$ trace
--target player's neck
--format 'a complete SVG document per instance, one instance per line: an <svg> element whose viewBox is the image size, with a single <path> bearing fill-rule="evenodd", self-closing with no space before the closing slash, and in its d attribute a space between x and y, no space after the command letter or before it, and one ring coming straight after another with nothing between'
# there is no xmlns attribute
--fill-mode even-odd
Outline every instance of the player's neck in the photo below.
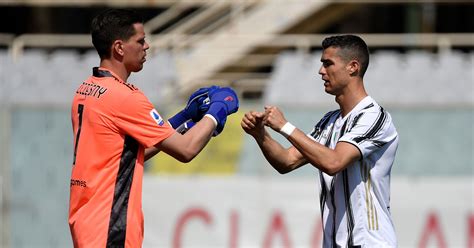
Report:
<svg viewBox="0 0 474 248"><path fill-rule="evenodd" d="M113 60L107 59L103 59L105 60L101 60L100 67L105 68L112 71L115 75L119 77L122 81L127 82L127 80L130 74L126 69L124 65Z"/></svg>
<svg viewBox="0 0 474 248"><path fill-rule="evenodd" d="M339 104L341 112L342 117L344 117L361 101L368 95L365 90L362 83L357 86L352 88L348 87L346 88L342 94L336 96L336 102Z"/></svg>

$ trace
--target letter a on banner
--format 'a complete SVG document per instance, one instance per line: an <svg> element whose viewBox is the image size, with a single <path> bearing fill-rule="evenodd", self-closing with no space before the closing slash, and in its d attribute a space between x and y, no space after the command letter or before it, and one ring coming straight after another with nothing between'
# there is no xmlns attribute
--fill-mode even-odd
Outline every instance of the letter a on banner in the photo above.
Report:
<svg viewBox="0 0 474 248"><path fill-rule="evenodd" d="M421 248L426 248L430 237L433 234L439 244L435 247L443 248L447 248L445 240L441 230L437 215L435 213L431 212L428 216L428 220L423 230L422 236L419 243L418 247Z"/></svg>
<svg viewBox="0 0 474 248"><path fill-rule="evenodd" d="M273 238L276 233L280 233L281 237L282 237L283 245L284 248L291 248L288 232L286 228L282 217L280 212L276 212L272 217L271 223L267 232L265 236L263 247L264 248L271 248L272 246L272 242Z"/></svg>

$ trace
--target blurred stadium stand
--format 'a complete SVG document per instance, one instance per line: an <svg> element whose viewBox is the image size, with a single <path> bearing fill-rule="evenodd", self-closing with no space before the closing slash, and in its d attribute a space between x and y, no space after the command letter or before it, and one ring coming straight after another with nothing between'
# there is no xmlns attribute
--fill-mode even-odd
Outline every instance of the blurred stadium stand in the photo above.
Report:
<svg viewBox="0 0 474 248"><path fill-rule="evenodd" d="M445 0L419 1L411 0L292 1L274 0L204 0L182 1L160 0L0 0L0 224L0 247L71 247L67 222L67 204L72 142L69 106L77 85L91 73L91 68L98 65L99 59L91 44L88 32L91 17L108 7L127 7L138 11L146 20L147 39L151 46L143 71L130 77L129 82L136 83L166 116L184 103L190 92L203 85L216 84L234 86L242 97L242 111L261 108L263 104L271 103L281 106L295 125L307 132L326 111L337 108L332 97L323 92L318 74L321 41L329 34L348 33L360 34L367 42L373 54L365 80L368 92L391 112L401 136L401 142L393 177L408 178L414 182L424 177L474 177L473 145L474 77L474 5L473 1ZM233 171L238 176L279 177L266 163L252 139L242 134L242 147ZM314 178L315 170L309 166L290 174L290 178ZM239 119L235 118L227 124L238 126ZM191 173L202 174L198 168Z"/></svg>
<svg viewBox="0 0 474 248"><path fill-rule="evenodd" d="M331 1L327 0L309 1L260 1L256 0L238 1L169 1L165 0L147 1L96 1L92 0L79 2L38 0L34 1L3 1L1 16L5 21L15 19L16 23L0 30L0 44L9 48L14 60L18 60L25 48L43 48L49 50L61 48L78 48L82 51L91 48L88 26L92 16L108 6L131 7L140 12L146 20L145 26L149 33L148 41L151 45L151 56L157 50L168 49L172 52L179 75L176 84L182 94L187 94L204 82L218 82L222 84L231 84L247 95L259 95L270 75L274 59L283 50L301 50L310 51L319 49L324 34L349 32L362 34L372 49L395 49L399 51L406 51L412 49L424 49L434 51L453 48L468 51L472 49L474 25L472 21L473 6L471 1L435 1L425 2L396 0L389 3L385 1Z"/></svg>

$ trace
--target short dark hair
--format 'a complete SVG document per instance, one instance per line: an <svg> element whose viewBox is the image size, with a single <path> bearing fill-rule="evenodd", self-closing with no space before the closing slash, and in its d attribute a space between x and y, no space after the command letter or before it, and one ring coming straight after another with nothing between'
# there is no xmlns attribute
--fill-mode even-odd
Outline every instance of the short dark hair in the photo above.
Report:
<svg viewBox="0 0 474 248"><path fill-rule="evenodd" d="M369 52L368 47L364 40L358 36L354 35L339 35L335 36L328 37L323 40L322 45L323 49L326 49L330 47L335 47L340 48L339 54L345 61L349 61L353 59L358 60L361 65L360 72L360 77L364 78L363 77L368 67L369 63Z"/></svg>
<svg viewBox="0 0 474 248"><path fill-rule="evenodd" d="M121 9L109 9L97 15L91 22L91 29L92 42L98 53L101 58L110 58L111 54L110 48L114 41L118 39L127 40L136 33L133 24L139 23L143 23L143 19L135 12L131 10Z"/></svg>

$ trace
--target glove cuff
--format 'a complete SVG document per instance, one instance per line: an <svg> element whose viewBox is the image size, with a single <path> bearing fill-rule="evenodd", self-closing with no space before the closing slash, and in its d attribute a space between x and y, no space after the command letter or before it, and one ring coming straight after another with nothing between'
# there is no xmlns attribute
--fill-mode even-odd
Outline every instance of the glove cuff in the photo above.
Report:
<svg viewBox="0 0 474 248"><path fill-rule="evenodd" d="M172 117L168 119L169 124L175 129L177 128L190 119L190 117L187 113L186 110L183 109Z"/></svg>
<svg viewBox="0 0 474 248"><path fill-rule="evenodd" d="M205 117L209 117L214 123L216 127L218 124L217 120L216 119L213 115L209 114L205 114Z"/></svg>
<svg viewBox="0 0 474 248"><path fill-rule="evenodd" d="M207 112L206 111L206 115L211 115L217 123L217 125L221 124L221 122L226 120L227 116L227 107L225 103L221 102L212 102Z"/></svg>

